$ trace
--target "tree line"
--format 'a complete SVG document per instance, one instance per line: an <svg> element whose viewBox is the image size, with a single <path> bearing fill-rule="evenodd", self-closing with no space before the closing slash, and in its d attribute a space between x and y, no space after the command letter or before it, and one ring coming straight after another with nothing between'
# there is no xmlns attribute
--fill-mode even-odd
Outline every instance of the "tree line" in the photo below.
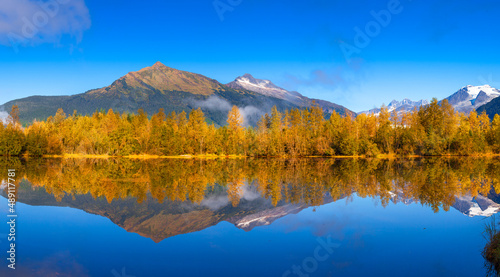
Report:
<svg viewBox="0 0 500 277"><path fill-rule="evenodd" d="M69 116L61 109L53 116L44 121L34 121L31 125L24 127L19 124L19 109L14 105L6 123L0 123L0 154L10 156L28 155L34 156L70 154L123 156L143 154L165 156L188 155L236 155L262 157L350 156L376 156L381 154L408 155L472 155L500 153L500 116L496 115L492 121L485 113L479 114L473 110L470 114L457 113L445 99L441 103L434 98L430 104L408 112L390 112L384 106L378 115L366 114L342 116L335 112L327 117L319 106L280 112L274 107L270 113L262 116L256 127L245 127L240 110L235 106L229 111L226 125L219 127L208 123L201 109L192 109L189 114L185 112L165 114L163 109L149 117L141 108L136 114L99 111L90 116L79 115L76 111Z"/></svg>

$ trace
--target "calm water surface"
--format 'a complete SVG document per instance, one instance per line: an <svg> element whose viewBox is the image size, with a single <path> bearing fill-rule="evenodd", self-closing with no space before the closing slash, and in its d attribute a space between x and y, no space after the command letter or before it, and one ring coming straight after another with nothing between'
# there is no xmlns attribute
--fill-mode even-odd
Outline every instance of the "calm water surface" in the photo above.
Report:
<svg viewBox="0 0 500 277"><path fill-rule="evenodd" d="M455 159L376 160L330 159L292 160L159 160L137 161L122 159L113 160L7 159L0 160L0 168L6 177L7 168L15 168L17 173L17 270L8 270L6 259L8 226L0 228L2 251L0 276L107 276L111 277L192 276L487 276L481 252L487 242L483 237L484 225L500 208L500 159L461 158ZM7 198L4 190L0 199L0 213L7 222Z"/></svg>

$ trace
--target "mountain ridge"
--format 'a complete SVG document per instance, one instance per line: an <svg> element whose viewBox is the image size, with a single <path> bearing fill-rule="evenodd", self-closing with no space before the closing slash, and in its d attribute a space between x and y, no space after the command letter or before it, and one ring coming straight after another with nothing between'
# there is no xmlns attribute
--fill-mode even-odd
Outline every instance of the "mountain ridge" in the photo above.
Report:
<svg viewBox="0 0 500 277"><path fill-rule="evenodd" d="M429 101L424 99L417 101L413 101L407 98L406 98L401 101L393 100L392 100L386 108L387 108L389 113L391 113L395 111L398 113L411 111L416 108L430 104L429 103ZM377 115L381 112L381 108L375 108L370 110L361 112L359 113L369 114L373 114Z"/></svg>
<svg viewBox="0 0 500 277"><path fill-rule="evenodd" d="M136 113L138 109L142 109L149 114L153 114L162 108L168 113L173 112L189 111L201 107L209 123L214 123L220 126L226 125L228 107L235 105L242 108L250 106L259 108L257 112L248 118L248 125L255 125L262 114L271 112L271 107L276 106L281 111L312 106L312 101L302 103L294 102L282 98L264 94L242 88L233 88L203 75L175 69L166 66L159 61L153 65L136 71L130 72L114 81L109 86L97 89L92 89L80 94L61 96L34 96L13 100L1 105L0 109L9 110L14 105L19 106L21 122L30 123L34 120L43 120L54 115L60 107L68 114L75 112L84 115L92 115L95 111L112 109L116 112L123 113ZM352 112L341 106L329 102L323 105L326 113L331 113L336 106L339 113ZM212 105L203 105L204 101L212 100Z"/></svg>
<svg viewBox="0 0 500 277"><path fill-rule="evenodd" d="M327 113L336 112L340 114L344 114L349 113L355 115L356 113L343 106L325 100L309 98L296 91L289 91L276 85L272 81L265 79L258 79L248 73L238 77L233 81L225 85L235 89L246 89L260 94L285 100L301 107L308 107L315 104L322 108Z"/></svg>

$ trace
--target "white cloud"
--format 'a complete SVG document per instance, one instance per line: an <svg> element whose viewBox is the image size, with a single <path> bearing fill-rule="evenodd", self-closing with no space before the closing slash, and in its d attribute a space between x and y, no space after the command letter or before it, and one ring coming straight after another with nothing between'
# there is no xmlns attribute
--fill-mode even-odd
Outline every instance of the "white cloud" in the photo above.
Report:
<svg viewBox="0 0 500 277"><path fill-rule="evenodd" d="M213 95L203 100L198 100L193 102L195 106L202 107L200 108L205 109L217 111L222 111L227 112L231 110L232 106L228 101L215 95Z"/></svg>
<svg viewBox="0 0 500 277"><path fill-rule="evenodd" d="M220 111L228 113L232 109L232 104L226 100L217 96L218 95L213 95L204 100L193 101L194 106L209 110L216 111ZM243 107L239 107L241 115L243 119L243 126L249 126L253 122L257 122L260 118L265 112L253 106L245 106Z"/></svg>
<svg viewBox="0 0 500 277"><path fill-rule="evenodd" d="M8 121L9 115L10 114L4 111L0 111L0 122L3 122L5 125Z"/></svg>
<svg viewBox="0 0 500 277"><path fill-rule="evenodd" d="M75 43L79 43L83 36L83 32L91 27L91 22L89 12L84 0L0 0L0 44L13 47L17 50L19 45L25 46L46 43L60 44L63 38L69 37Z"/></svg>

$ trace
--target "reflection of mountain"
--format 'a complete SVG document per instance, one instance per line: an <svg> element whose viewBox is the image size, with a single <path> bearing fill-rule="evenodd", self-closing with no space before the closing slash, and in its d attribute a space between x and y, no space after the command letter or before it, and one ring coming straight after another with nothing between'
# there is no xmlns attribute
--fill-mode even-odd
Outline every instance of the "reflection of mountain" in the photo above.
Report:
<svg viewBox="0 0 500 277"><path fill-rule="evenodd" d="M23 183L20 187L18 192L19 202L36 206L55 206L76 208L89 213L109 218L112 222L129 232L133 232L158 242L173 236L204 230L221 222L226 221L245 231L250 231L256 227L268 225L279 219L291 214L296 214L312 205L301 203L289 203L280 200L275 207L270 199L265 199L256 192L253 187L247 185L243 187L238 205L234 208L228 197L227 192L220 188L216 188L207 194L199 205L190 201L174 201L167 199L161 202L149 196L142 203L138 203L136 198L115 199L110 203L103 197L95 198L89 194L83 195L66 195L59 201L44 189L32 187L29 183ZM479 195L473 198L469 196L455 197L456 201L452 207L470 217L477 216L490 216L500 211L500 205L489 198ZM415 199L406 197L401 190L389 191L390 199L393 203L402 203L406 205L418 203ZM330 196L324 196L323 205L334 201Z"/></svg>
<svg viewBox="0 0 500 277"><path fill-rule="evenodd" d="M23 177L34 185L24 181L19 186L19 201L32 205L71 207L106 217L126 230L157 241L173 236L202 230L226 221L248 232L257 226L268 225L289 214L297 213L310 206L318 206L354 195L378 200L385 206L392 202L396 203L424 205L436 212L454 207L467 215L477 215L488 216L499 211L500 198L491 187L500 181L500 159L464 158L444 159L387 160L381 159L309 159L283 161L275 159L220 159L212 160L182 159L153 159L147 160L117 159L96 160L84 159L0 159L0 168L15 168L20 181ZM463 195L481 195L475 198L457 197Z"/></svg>
<svg viewBox="0 0 500 277"><path fill-rule="evenodd" d="M412 198L405 197L404 192L400 191L402 190L398 190L394 192L389 192L389 193L391 197L391 201L396 204L397 203L399 202L404 204L407 205L413 204L416 201Z"/></svg>
<svg viewBox="0 0 500 277"><path fill-rule="evenodd" d="M468 196L456 197L456 201L453 207L469 217L479 216L483 216L488 217L494 215L500 211L500 204L496 203L492 200L481 195L474 197Z"/></svg>
<svg viewBox="0 0 500 277"><path fill-rule="evenodd" d="M500 204L495 202L492 196L495 194L491 194L487 197L481 195L475 196L477 197L467 196L455 197L455 202L452 207L464 214L470 217L479 216L489 217L499 212L500 212ZM398 191L394 192L389 192L391 196L391 200L394 204L399 202L408 205L415 203L415 199L405 197L402 191Z"/></svg>
<svg viewBox="0 0 500 277"><path fill-rule="evenodd" d="M250 231L254 228L258 226L270 225L272 223L276 220L290 214L296 214L309 206L305 204L284 204L286 205L271 208L252 214L241 217L237 216L227 220L232 223L237 227L242 229L246 231Z"/></svg>
<svg viewBox="0 0 500 277"><path fill-rule="evenodd" d="M117 199L110 203L104 198L93 198L90 194L84 195L65 196L59 202L42 188L33 188L28 184L23 183L18 192L19 202L36 206L55 206L76 208L87 212L109 218L114 223L128 231L150 238L155 242L159 242L169 237L199 231L218 224L222 221L227 221L244 230L249 231L258 226L268 225L278 219L290 214L295 214L310 206L306 204L289 204L283 201L278 203L276 207L272 205L271 200L265 199L252 192L250 188L245 189L238 207L233 207L229 201L226 193L222 191L210 193L199 205L188 201L183 202L166 199L161 203L148 196L147 200L142 203L138 203L136 198Z"/></svg>

